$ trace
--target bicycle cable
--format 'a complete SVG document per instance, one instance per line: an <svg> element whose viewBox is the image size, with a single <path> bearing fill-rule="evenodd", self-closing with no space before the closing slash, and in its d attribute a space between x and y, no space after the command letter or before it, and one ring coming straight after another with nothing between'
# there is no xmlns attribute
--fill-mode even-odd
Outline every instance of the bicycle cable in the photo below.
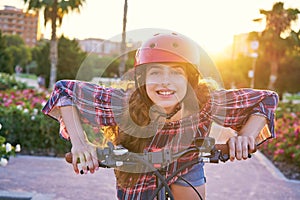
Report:
<svg viewBox="0 0 300 200"><path fill-rule="evenodd" d="M182 180L190 186L197 194L200 199L200 200L204 200L203 199L201 195L195 187L188 181L181 176L177 176L178 178Z"/></svg>
<svg viewBox="0 0 300 200"><path fill-rule="evenodd" d="M154 194L154 197L151 199L154 199L157 195L161 189L163 185L164 186L165 186L166 191L167 191L170 196L171 200L174 200L174 198L171 191L170 186L169 188L168 183L164 177L159 173L158 169L157 169L150 164L144 160L139 158L136 154L132 153L131 153L128 155L135 157L133 158L137 158L137 160L151 169L157 178L159 178L161 182L161 186L159 190L155 190L153 194Z"/></svg>
<svg viewBox="0 0 300 200"><path fill-rule="evenodd" d="M165 183L166 181L167 183L173 178L181 171L190 166L196 164L200 162L199 160L193 160L192 162L186 163L183 165L173 173L169 177L165 179ZM152 195L150 199L154 199L155 197L161 189L163 185L164 184L161 184L155 189L154 194L156 195ZM197 193L198 195L201 200L203 199L201 195L200 195L197 190ZM192 187L195 190L196 192L196 188Z"/></svg>

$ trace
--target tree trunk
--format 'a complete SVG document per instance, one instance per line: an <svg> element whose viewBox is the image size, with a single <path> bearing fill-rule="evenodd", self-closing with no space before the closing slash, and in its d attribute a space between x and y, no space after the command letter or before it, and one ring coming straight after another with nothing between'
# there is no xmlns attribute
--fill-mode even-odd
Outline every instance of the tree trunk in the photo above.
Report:
<svg viewBox="0 0 300 200"><path fill-rule="evenodd" d="M51 63L50 76L49 89L53 89L54 84L55 85L57 74L57 41L55 40L51 40L50 45L50 61Z"/></svg>
<svg viewBox="0 0 300 200"><path fill-rule="evenodd" d="M277 78L278 62L276 61L271 61L271 73L269 78L269 82L268 89L273 90L275 89L275 83Z"/></svg>
<svg viewBox="0 0 300 200"><path fill-rule="evenodd" d="M53 10L51 22L51 26L52 30L50 46L50 60L51 64L50 75L49 89L53 89L54 86L56 81L57 73L57 68L58 56L57 48L56 29L57 11L57 0L55 0L53 4Z"/></svg>
<svg viewBox="0 0 300 200"><path fill-rule="evenodd" d="M125 72L125 65L127 57L125 54L126 52L126 31L127 15L127 10L128 4L127 0L125 0L124 5L123 22L122 36L121 49L121 53L119 69L119 77L123 76L123 75Z"/></svg>

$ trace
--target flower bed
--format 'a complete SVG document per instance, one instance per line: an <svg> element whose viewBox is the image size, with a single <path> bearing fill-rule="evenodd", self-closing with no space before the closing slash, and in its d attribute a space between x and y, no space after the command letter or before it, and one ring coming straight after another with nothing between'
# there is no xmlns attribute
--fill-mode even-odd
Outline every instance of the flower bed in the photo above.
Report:
<svg viewBox="0 0 300 200"><path fill-rule="evenodd" d="M278 109L277 115L276 126L276 138L266 142L262 145L261 150L282 172L287 178L296 179L300 180L300 114L299 105L294 105L289 103L285 104L281 103Z"/></svg>

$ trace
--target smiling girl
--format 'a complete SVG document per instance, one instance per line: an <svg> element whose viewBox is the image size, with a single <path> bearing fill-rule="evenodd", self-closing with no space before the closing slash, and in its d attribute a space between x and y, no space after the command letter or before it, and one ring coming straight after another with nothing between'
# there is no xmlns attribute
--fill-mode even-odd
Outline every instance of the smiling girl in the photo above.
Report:
<svg viewBox="0 0 300 200"><path fill-rule="evenodd" d="M246 89L231 90L217 89L203 79L199 67L200 54L197 45L184 36L176 33L166 33L155 35L142 44L135 54L135 90L125 91L113 88L106 88L86 82L71 80L63 80L57 82L49 100L43 109L44 113L58 120L61 125L61 135L72 142L73 165L75 173L80 172L76 161L79 159L83 170L87 174L87 166L92 173L99 168L94 144L89 142L81 124L89 124L95 128L104 127L106 131L114 133L114 144L123 146L132 152L140 153L158 151L168 147L174 154L195 145L196 138L208 136L212 122L234 129L238 134L228 139L231 160L238 160L247 159L249 152L254 152L257 145L269 138L274 137L274 112L278 102L278 96L274 91ZM117 195L119 199L148 199L152 194L156 186L154 173L147 171L142 172L138 165L135 169L127 170L115 170L117 181ZM204 198L206 178L204 174L203 163L199 163L185 169L178 174L191 183ZM173 177L168 183L170 186L175 199L198 199L198 196L189 185L177 177ZM197 159L197 153L186 155L174 161L166 168L166 178L186 163ZM266 135L261 131L265 124L268 130Z"/></svg>

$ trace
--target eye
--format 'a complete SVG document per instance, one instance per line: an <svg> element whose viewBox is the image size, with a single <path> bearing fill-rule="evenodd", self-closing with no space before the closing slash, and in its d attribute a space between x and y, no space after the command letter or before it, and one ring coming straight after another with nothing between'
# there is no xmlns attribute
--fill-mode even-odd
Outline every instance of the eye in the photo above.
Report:
<svg viewBox="0 0 300 200"><path fill-rule="evenodd" d="M150 75L158 75L160 73L157 71L153 71L148 74Z"/></svg>
<svg viewBox="0 0 300 200"><path fill-rule="evenodd" d="M177 75L185 75L185 71L180 67L177 67L172 69L172 74Z"/></svg>
<svg viewBox="0 0 300 200"><path fill-rule="evenodd" d="M148 71L148 75L153 75L151 76L155 75L159 75L160 74L160 70L158 69L151 69Z"/></svg>

